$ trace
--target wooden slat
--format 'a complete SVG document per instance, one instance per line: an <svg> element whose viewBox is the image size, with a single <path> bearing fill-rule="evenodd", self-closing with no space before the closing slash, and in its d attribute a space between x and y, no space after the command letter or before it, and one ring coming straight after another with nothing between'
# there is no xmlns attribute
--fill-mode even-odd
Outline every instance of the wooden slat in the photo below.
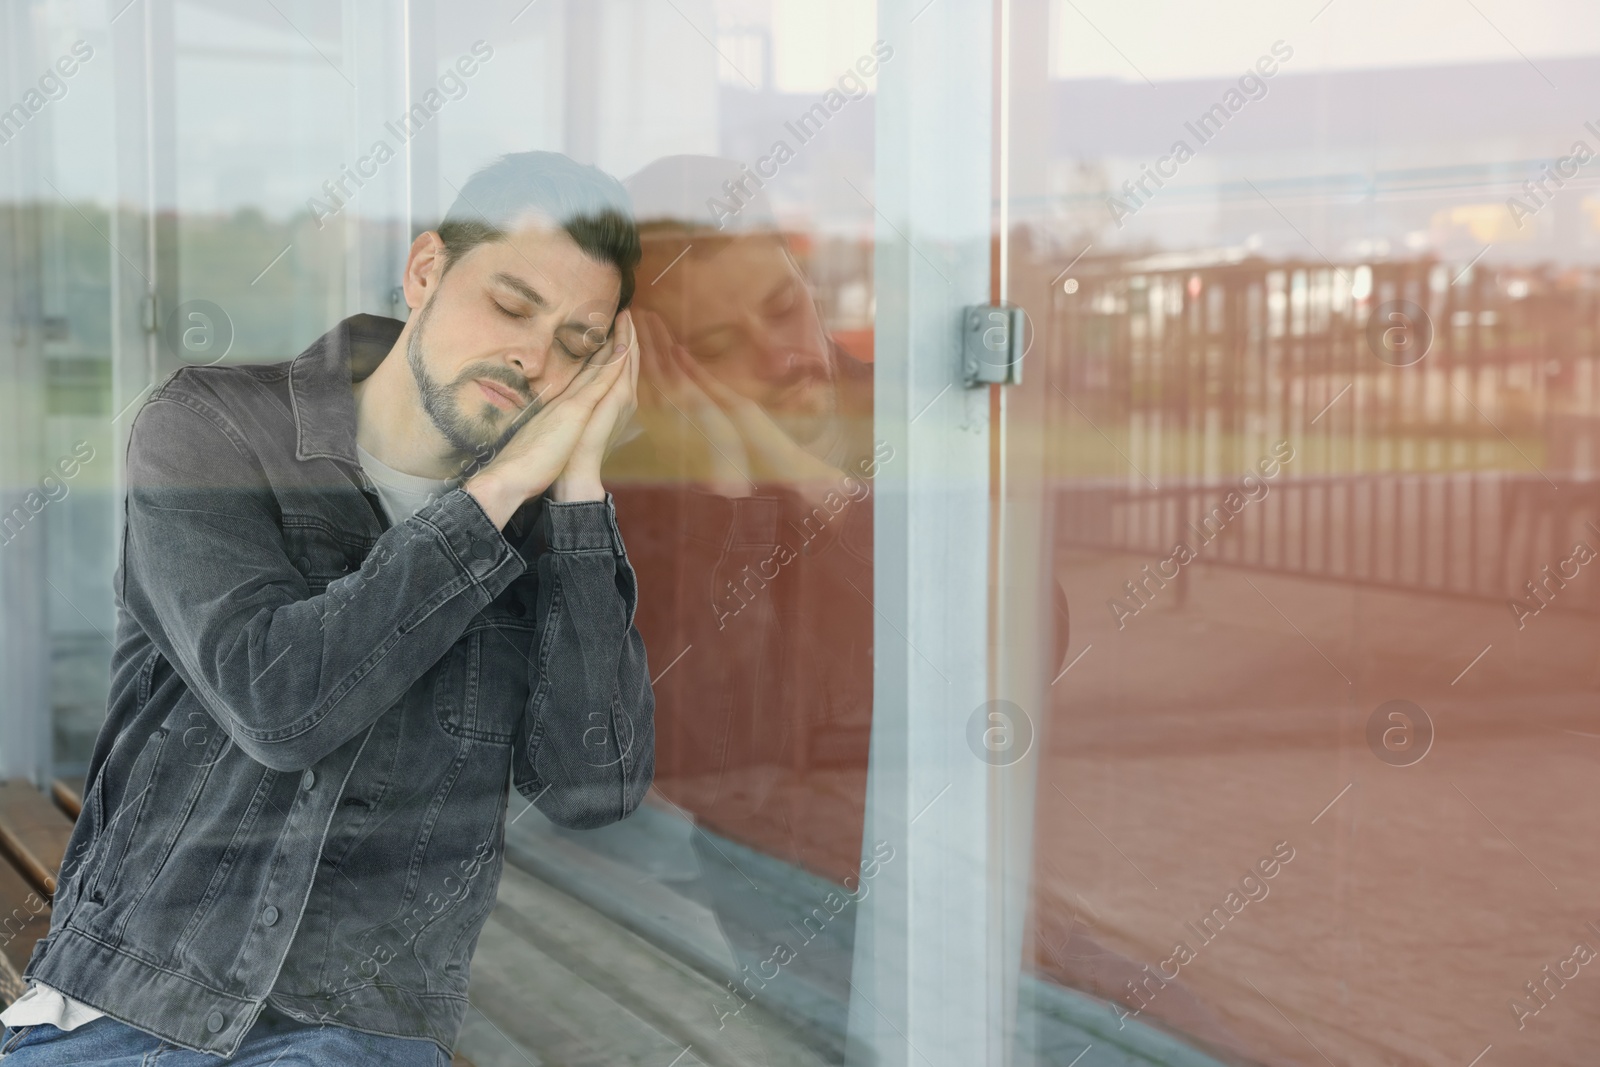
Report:
<svg viewBox="0 0 1600 1067"><path fill-rule="evenodd" d="M675 1064L679 1067L746 1067L757 1062L773 1067L822 1067L827 1062L791 1024L771 1014L759 1000L744 1002L721 985L570 896L508 863L503 870L498 896L477 946L469 994L473 1007L460 1044L487 1062L490 1050L516 1052L534 1061L553 1064ZM489 1028L478 1031L479 1018Z"/></svg>
<svg viewBox="0 0 1600 1067"><path fill-rule="evenodd" d="M51 911L43 896L6 862L0 859L0 1008L8 1005L25 991L26 983L21 976L37 941L48 933Z"/></svg>
<svg viewBox="0 0 1600 1067"><path fill-rule="evenodd" d="M49 899L53 894L55 878L64 856L73 824L48 798L30 783L21 780L0 783L0 849L22 875Z"/></svg>
<svg viewBox="0 0 1600 1067"><path fill-rule="evenodd" d="M52 784L52 795L58 807L75 821L81 814L85 781L83 776L56 778Z"/></svg>

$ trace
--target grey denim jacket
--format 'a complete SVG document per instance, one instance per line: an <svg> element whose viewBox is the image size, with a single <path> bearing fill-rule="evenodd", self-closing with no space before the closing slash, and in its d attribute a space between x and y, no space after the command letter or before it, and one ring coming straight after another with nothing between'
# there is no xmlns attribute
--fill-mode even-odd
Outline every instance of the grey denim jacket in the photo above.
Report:
<svg viewBox="0 0 1600 1067"><path fill-rule="evenodd" d="M181 368L152 393L131 427L108 716L91 756L83 807L61 868L49 934L39 941L24 973L116 1018L194 1050L231 1056L267 1002L294 1016L380 1034L434 1040L448 1055L466 1014L469 964L498 888L510 785L559 826L591 829L624 819L639 806L654 776L654 703L642 639L634 625L637 589L611 502L529 501L501 532L459 487L391 526L356 458L353 382L371 373L399 336L401 322L360 314L344 321L288 364Z"/></svg>

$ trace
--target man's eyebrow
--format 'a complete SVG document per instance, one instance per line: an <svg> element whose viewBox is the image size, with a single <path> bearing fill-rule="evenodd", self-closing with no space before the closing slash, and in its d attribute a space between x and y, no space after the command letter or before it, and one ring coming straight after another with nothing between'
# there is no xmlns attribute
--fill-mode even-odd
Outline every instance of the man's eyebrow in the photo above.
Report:
<svg viewBox="0 0 1600 1067"><path fill-rule="evenodd" d="M548 307L548 303L540 293L516 276L506 272L497 272L491 280L513 290L537 307L542 308Z"/></svg>

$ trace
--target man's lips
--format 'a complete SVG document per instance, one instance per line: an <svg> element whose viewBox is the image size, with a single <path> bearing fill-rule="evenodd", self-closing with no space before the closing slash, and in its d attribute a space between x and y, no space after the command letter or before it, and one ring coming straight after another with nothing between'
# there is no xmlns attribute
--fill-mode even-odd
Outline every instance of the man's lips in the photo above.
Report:
<svg viewBox="0 0 1600 1067"><path fill-rule="evenodd" d="M473 379L475 383L490 402L503 410L519 410L523 406L519 397L506 387L497 383L484 379Z"/></svg>

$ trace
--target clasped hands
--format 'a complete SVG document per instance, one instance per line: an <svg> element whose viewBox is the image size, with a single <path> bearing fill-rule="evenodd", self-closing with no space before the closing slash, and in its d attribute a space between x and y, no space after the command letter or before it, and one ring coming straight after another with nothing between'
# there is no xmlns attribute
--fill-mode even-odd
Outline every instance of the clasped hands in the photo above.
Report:
<svg viewBox="0 0 1600 1067"><path fill-rule="evenodd" d="M705 489L725 497L750 496L758 481L787 487L813 505L844 478L844 473L800 446L757 402L730 388L698 362L673 335L665 322L652 311L637 311L643 386L639 395L641 420L660 445L680 459L698 454L700 459L679 472L702 484Z"/></svg>

